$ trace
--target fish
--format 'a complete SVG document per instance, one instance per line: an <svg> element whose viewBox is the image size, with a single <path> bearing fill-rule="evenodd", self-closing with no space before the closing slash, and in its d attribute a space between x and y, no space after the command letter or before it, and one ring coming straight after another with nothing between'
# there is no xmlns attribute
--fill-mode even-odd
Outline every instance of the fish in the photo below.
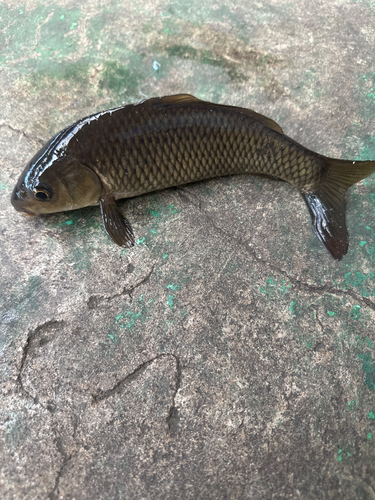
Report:
<svg viewBox="0 0 375 500"><path fill-rule="evenodd" d="M52 213L99 205L105 230L111 239L122 247L131 248L135 243L135 233L130 223L116 206L117 199L129 198L167 188L218 177L240 174L250 174L288 182L301 193L310 212L313 230L317 237L335 259L340 260L348 252L349 237L345 219L347 188L375 172L375 161L355 161L330 158L311 151L287 136L276 122L250 109L207 102L187 94L158 97L100 112L79 120L64 129L47 142L26 166L12 193L11 202L15 210L31 215Z"/></svg>

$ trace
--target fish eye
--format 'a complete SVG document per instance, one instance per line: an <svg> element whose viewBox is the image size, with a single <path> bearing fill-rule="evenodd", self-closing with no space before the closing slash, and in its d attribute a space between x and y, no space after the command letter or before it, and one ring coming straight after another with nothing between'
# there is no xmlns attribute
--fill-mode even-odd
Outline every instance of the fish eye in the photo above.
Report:
<svg viewBox="0 0 375 500"><path fill-rule="evenodd" d="M35 192L34 196L39 200L43 201L49 199L49 194L44 191L40 190L42 191L39 191Z"/></svg>
<svg viewBox="0 0 375 500"><path fill-rule="evenodd" d="M34 197L39 201L47 201L51 199L52 195L52 190L50 189L46 186L39 185L35 188L34 193Z"/></svg>

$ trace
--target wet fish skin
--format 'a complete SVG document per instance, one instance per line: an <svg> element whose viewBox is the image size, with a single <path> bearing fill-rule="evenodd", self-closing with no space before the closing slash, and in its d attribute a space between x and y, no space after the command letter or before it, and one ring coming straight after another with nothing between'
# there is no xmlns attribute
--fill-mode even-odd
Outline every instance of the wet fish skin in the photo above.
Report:
<svg viewBox="0 0 375 500"><path fill-rule="evenodd" d="M298 189L309 191L318 185L324 175L325 163L319 156L283 135L280 127L273 121L244 109L207 103L191 98L173 101L161 99L151 99L137 106L127 106L101 116L76 132L76 141L70 145L70 154L95 170L107 192L116 193L116 198L129 197L169 187L221 176L248 173L272 176L290 182ZM92 148L92 137L95 137L95 148ZM267 120L264 124L259 119Z"/></svg>
<svg viewBox="0 0 375 500"><path fill-rule="evenodd" d="M347 253L348 237L345 221L345 193L349 186L375 171L375 162L356 162L330 159L309 150L285 135L276 122L251 110L205 102L188 95L179 95L147 100L137 105L130 105L99 113L78 121L57 134L27 165L13 192L12 202L17 210L35 214L60 211L100 203L104 227L112 239L121 246L133 246L134 235L129 222L116 210L115 201L162 189L216 177L245 173L277 178L288 182L301 192L309 208L315 233L335 258L340 259Z"/></svg>

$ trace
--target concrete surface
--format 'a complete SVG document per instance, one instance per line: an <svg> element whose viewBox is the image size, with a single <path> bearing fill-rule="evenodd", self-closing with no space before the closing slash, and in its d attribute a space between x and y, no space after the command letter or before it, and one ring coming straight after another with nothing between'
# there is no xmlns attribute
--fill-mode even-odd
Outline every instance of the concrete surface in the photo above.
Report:
<svg viewBox="0 0 375 500"><path fill-rule="evenodd" d="M138 234L138 246L130 251L117 248L103 232L98 207L33 219L15 213L9 201L12 188L25 164L45 140L76 119L96 111L153 96L185 92L217 102L250 107L277 120L287 134L312 149L329 156L375 160L375 66L375 5L369 1L295 1L143 1L60 0L7 1L0 3L0 151L1 317L0 490L2 499L375 499L375 363L374 359L375 291L375 177L354 186L348 194L349 254L340 262L334 261L312 233L308 212L300 195L285 184L245 176L215 180L121 202Z"/></svg>

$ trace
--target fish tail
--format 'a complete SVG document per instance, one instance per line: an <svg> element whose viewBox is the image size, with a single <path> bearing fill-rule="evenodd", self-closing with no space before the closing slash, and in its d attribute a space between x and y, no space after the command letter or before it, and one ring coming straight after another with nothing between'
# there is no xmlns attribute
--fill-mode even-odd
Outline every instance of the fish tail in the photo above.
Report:
<svg viewBox="0 0 375 500"><path fill-rule="evenodd" d="M343 256L347 254L349 239L345 218L346 204L345 196L346 192L349 187L375 172L375 161L365 161L355 162L347 160L341 160L325 158L328 165L328 174L321 186L314 191L302 194L308 207L312 220L313 229L317 237L325 246L335 259L341 260Z"/></svg>

